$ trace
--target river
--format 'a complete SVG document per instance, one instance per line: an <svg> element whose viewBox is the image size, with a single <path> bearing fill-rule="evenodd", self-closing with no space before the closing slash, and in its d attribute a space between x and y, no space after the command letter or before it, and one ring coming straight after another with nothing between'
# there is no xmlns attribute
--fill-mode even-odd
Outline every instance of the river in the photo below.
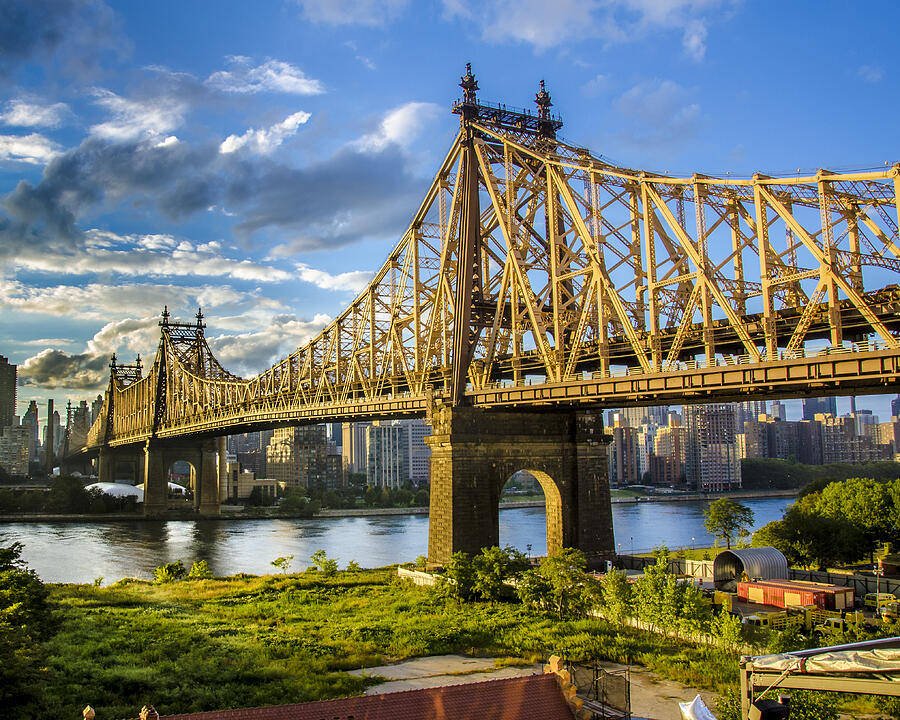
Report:
<svg viewBox="0 0 900 720"><path fill-rule="evenodd" d="M193 561L206 560L214 575L228 575L240 572L262 574L274 572L270 561L282 556L294 555L293 571L309 566L309 556L318 549L339 560L341 568L353 559L362 567L374 567L413 560L427 551L428 517L424 515L394 515L386 516L295 519L78 522L48 523L0 523L0 548L18 540L24 544L23 558L45 582L88 583L102 576L104 585L127 576L149 578L156 566L181 559L188 568ZM714 540L703 528L704 501L621 503L612 505L617 550L623 553L648 550L663 543L673 550L680 547L711 546ZM500 511L500 541L536 555L546 553L545 516L543 508L513 508ZM741 500L755 513L754 529L780 517L793 498Z"/></svg>

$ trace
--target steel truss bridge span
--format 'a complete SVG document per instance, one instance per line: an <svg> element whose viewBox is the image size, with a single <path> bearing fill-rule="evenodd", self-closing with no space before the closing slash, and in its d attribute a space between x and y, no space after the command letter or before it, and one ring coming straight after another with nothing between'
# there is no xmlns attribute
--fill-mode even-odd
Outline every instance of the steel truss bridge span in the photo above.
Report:
<svg viewBox="0 0 900 720"><path fill-rule="evenodd" d="M368 287L313 340L253 379L238 378L219 365L205 340L202 316L194 323L175 322L164 312L159 348L150 368L112 363L103 411L84 438L70 438L70 452L190 435L223 435L265 426L425 414L435 397L452 406L501 407L611 406L890 391L900 379L900 236L900 165L867 172L821 172L798 177L676 177L618 167L555 136L562 123L549 114L549 94L536 114L480 103L464 85L467 95L452 108L460 117L460 130L408 227Z"/></svg>

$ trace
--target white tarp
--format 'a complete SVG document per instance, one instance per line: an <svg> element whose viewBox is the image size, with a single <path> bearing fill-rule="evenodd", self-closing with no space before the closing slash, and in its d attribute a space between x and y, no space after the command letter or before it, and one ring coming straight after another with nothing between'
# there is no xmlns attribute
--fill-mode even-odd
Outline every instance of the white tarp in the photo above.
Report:
<svg viewBox="0 0 900 720"><path fill-rule="evenodd" d="M679 702L682 720L716 720L715 716L708 710L699 693L691 702Z"/></svg>
<svg viewBox="0 0 900 720"><path fill-rule="evenodd" d="M773 655L756 657L752 661L754 669L782 671L788 670L798 673L832 673L836 672L861 673L900 673L900 648L885 648L883 649L832 651L803 658L788 654Z"/></svg>
<svg viewBox="0 0 900 720"><path fill-rule="evenodd" d="M106 494L117 497L135 496L139 502L143 502L144 496L143 488L133 486L129 484L119 483L99 482L86 486L87 491L98 489Z"/></svg>

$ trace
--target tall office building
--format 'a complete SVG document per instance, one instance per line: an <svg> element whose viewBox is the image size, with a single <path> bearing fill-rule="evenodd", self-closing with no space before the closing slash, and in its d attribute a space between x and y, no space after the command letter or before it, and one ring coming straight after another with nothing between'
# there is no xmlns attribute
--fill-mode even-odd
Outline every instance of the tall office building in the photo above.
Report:
<svg viewBox="0 0 900 720"><path fill-rule="evenodd" d="M27 427L30 434L31 440L30 444L32 457L28 458L32 461L37 459L40 450L40 446L39 437L40 439L38 408L35 400L30 401L28 409L22 419L22 426Z"/></svg>
<svg viewBox="0 0 900 720"><path fill-rule="evenodd" d="M365 422L357 423L343 423L342 428L342 440L341 449L344 471L355 473L365 473L367 468L366 430L371 423Z"/></svg>
<svg viewBox="0 0 900 720"><path fill-rule="evenodd" d="M891 400L891 414L892 418L896 417L900 417L900 393L898 396Z"/></svg>
<svg viewBox="0 0 900 720"><path fill-rule="evenodd" d="M669 406L653 406L649 407L633 407L623 408L615 412L620 416L620 421L632 428L637 428L643 425L650 425L663 426L666 424L669 411ZM613 420L609 425L613 425L615 421Z"/></svg>
<svg viewBox="0 0 900 720"><path fill-rule="evenodd" d="M17 366L14 364L10 364L7 358L0 354L0 430L4 427L13 425L16 412L17 386Z"/></svg>
<svg viewBox="0 0 900 720"><path fill-rule="evenodd" d="M809 398L804 399L802 403L803 409L803 420L814 421L817 414L829 414L833 416L837 416L837 410L836 397L831 397Z"/></svg>

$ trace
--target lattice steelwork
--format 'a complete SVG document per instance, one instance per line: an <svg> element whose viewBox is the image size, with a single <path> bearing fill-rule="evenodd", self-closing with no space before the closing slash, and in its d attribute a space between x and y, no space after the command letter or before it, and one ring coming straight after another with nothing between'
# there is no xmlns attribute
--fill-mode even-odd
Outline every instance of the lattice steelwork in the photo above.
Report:
<svg viewBox="0 0 900 720"><path fill-rule="evenodd" d="M92 430L88 444L119 443L191 433L221 434L268 424L424 412L431 395L444 395L452 403L498 404L667 402L836 392L842 386L862 393L883 391L898 380L900 279L900 165L873 172L839 173L822 170L808 177L731 179L696 174L683 179L618 167L554 137L562 122L549 113L550 98L542 86L536 114L476 102L474 78L466 72L463 98L453 106L462 127L411 223L367 289L316 338L250 381L233 376L217 363L203 337L203 325L163 322L159 351L147 377L125 379L113 371L106 400L108 411Z"/></svg>

